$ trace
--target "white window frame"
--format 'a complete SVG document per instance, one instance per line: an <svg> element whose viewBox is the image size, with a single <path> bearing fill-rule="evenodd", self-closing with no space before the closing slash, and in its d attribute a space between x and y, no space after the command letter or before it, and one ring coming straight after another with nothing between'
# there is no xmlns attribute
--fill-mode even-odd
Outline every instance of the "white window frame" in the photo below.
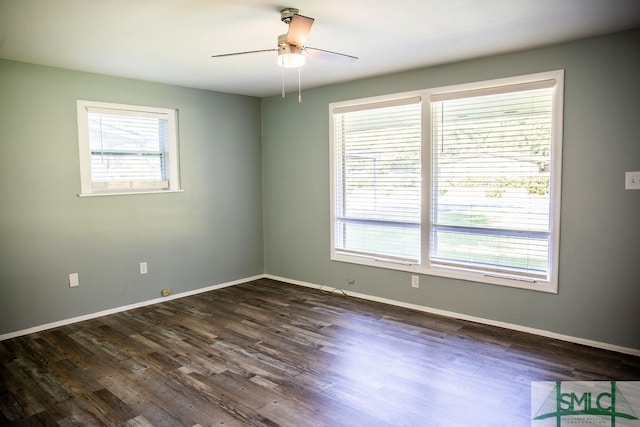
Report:
<svg viewBox="0 0 640 427"><path fill-rule="evenodd" d="M413 273L444 277L483 283L554 293L558 293L558 283L561 182L564 89L564 70L556 70L541 73L463 84L339 102L329 104L330 139L330 260L351 263ZM429 253L430 247L432 173L431 134L431 101L467 93L471 95L477 93L488 94L495 90L504 91L505 86L532 85L532 83L554 81L552 138L549 229L551 237L548 272L548 278L531 280L523 277L496 274L492 275L485 272L431 265ZM336 142L334 138L334 112L358 109L367 104L393 103L404 99L419 97L422 103L422 151L421 168L422 172L421 203L421 260L415 264L346 253L336 249L335 241L336 207Z"/></svg>
<svg viewBox="0 0 640 427"><path fill-rule="evenodd" d="M92 196L161 193L182 191L180 187L177 124L177 110L173 109L83 100L77 100L77 111L81 190L79 196ZM167 120L167 135L166 150L167 162L166 166L167 180L154 182L92 182L91 153L89 135L89 115L91 111L127 115L139 117L148 117L163 118Z"/></svg>

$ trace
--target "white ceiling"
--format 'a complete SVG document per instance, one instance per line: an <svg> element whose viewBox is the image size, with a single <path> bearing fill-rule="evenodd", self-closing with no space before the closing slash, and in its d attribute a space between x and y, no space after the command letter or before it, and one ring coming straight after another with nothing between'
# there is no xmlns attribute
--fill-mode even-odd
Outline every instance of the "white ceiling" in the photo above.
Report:
<svg viewBox="0 0 640 427"><path fill-rule="evenodd" d="M252 96L266 96L281 93L282 71L276 64L276 54L271 52L215 59L210 55L239 51L276 48L278 35L287 32L287 25L281 22L279 11L285 7L297 7L301 14L316 18L306 45L357 56L360 60L347 64L309 59L302 71L302 89L332 83L533 47L640 27L640 0L287 0L278 4L272 0L0 0L0 57L20 61ZM297 72L288 69L285 79L288 92L297 87Z"/></svg>

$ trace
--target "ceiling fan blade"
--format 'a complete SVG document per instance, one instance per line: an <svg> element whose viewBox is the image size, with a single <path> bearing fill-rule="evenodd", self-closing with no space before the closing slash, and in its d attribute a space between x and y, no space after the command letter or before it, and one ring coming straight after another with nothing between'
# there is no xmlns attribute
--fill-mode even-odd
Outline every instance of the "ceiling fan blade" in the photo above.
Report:
<svg viewBox="0 0 640 427"><path fill-rule="evenodd" d="M311 47L306 47L305 49L307 56L314 59L318 59L331 61L335 62L348 63L358 60L358 57L342 53Z"/></svg>
<svg viewBox="0 0 640 427"><path fill-rule="evenodd" d="M278 49L264 49L260 50L247 51L239 52L229 53L223 54L213 55L210 57L215 58L226 57L243 55L250 54L266 52L277 52Z"/></svg>
<svg viewBox="0 0 640 427"><path fill-rule="evenodd" d="M314 21L314 19L302 15L294 14L291 19L289 26L289 30L286 39L286 43L300 47L303 47L306 41L309 32Z"/></svg>

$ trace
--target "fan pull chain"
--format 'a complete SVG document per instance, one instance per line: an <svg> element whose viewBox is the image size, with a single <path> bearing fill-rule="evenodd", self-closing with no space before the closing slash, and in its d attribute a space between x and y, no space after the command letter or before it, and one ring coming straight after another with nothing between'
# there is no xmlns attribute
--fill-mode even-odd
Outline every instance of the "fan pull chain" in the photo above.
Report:
<svg viewBox="0 0 640 427"><path fill-rule="evenodd" d="M298 71L298 102L300 103L302 102L301 89L301 69L299 66ZM284 67L282 67L282 98L285 98L285 74Z"/></svg>
<svg viewBox="0 0 640 427"><path fill-rule="evenodd" d="M284 67L281 67L282 75L282 98L285 98L285 90L284 73Z"/></svg>
<svg viewBox="0 0 640 427"><path fill-rule="evenodd" d="M298 101L300 104L302 99L301 96L301 67L299 67L298 70Z"/></svg>

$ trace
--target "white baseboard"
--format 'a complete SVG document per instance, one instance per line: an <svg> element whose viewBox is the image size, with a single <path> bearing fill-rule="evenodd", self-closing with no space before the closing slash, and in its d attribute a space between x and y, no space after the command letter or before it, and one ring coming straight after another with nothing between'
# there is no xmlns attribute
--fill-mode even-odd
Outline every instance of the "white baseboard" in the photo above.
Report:
<svg viewBox="0 0 640 427"><path fill-rule="evenodd" d="M429 313L478 323L518 331L540 336L584 345L631 355L640 356L640 349L631 348L597 341L580 338L548 331L505 322L497 321L439 309L426 306L412 304L394 300L349 291L340 288L340 292L353 297L383 303ZM296 285L318 289L327 289L326 286L295 280L285 278L267 274L264 277Z"/></svg>
<svg viewBox="0 0 640 427"><path fill-rule="evenodd" d="M640 356L640 349L636 349L552 332L510 323L492 320L415 304L408 303L340 289L348 296L406 308L429 313L513 330L584 345L631 355ZM263 278L267 278L295 285L317 289L326 288L326 286L286 278L267 274L262 274L254 276L168 296L110 309L58 321L26 329L0 335L0 341L49 329L96 318L133 309L151 305L236 285Z"/></svg>
<svg viewBox="0 0 640 427"><path fill-rule="evenodd" d="M128 305L105 310L76 317L66 319L26 329L0 335L0 341L20 336L38 332L57 327L92 319L129 310L147 306L202 293L244 283L266 277L264 274L254 276L229 282L219 284L181 293Z"/></svg>

